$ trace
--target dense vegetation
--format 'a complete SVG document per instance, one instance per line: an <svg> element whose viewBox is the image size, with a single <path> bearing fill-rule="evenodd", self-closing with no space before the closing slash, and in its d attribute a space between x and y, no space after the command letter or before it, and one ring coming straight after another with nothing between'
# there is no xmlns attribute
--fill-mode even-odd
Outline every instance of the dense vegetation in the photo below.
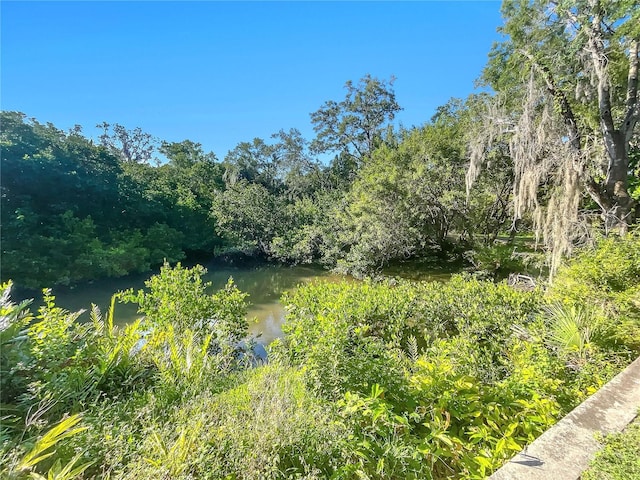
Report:
<svg viewBox="0 0 640 480"><path fill-rule="evenodd" d="M360 276L375 273L387 264L412 258L462 258L489 246L501 234L529 233L532 227L548 251L552 273L574 246L592 240L592 225L599 223L607 231L627 231L635 221L638 198L640 96L638 92L639 43L638 12L632 0L560 2L504 0L504 40L493 48L480 81L493 91L447 102L425 125L398 129L391 123L402 108L396 100L393 83L366 75L358 82L347 81L342 101L329 100L309 115L317 136L305 140L297 129L280 130L268 140L258 138L240 143L221 160L191 140L175 143L160 141L143 131L105 123L96 142L85 138L79 125L66 132L16 112L2 112L0 142L2 150L2 280L34 288L149 270L163 262L236 251L288 263L318 263ZM496 263L511 260L499 254Z"/></svg>
<svg viewBox="0 0 640 480"><path fill-rule="evenodd" d="M457 251L459 256L477 234L493 238L508 219L508 194L511 177L498 166L467 202L463 183L466 164L462 127L467 108L454 101L423 127L400 132L382 131L393 110L385 112L394 95L391 85L366 76L358 87L351 86L346 100L334 107L344 119L318 117L323 110L314 113L320 132L313 149L341 148L333 162L324 166L312 157L306 142L296 130L278 132L270 144L258 139L240 144L220 162L192 141L159 144L157 152L168 160L155 166L148 162L154 145L151 136L109 125L97 146L77 129L67 133L15 112L2 112L2 233L3 279L34 288L149 270L165 261L174 262L189 256L210 256L232 250L287 263L321 262L329 267L368 275L394 260ZM357 125L335 127L334 122L356 122L346 114L362 106L367 101L366 109L379 108L379 123L360 133L364 145L334 144L327 140L340 135L326 130L359 129ZM454 249L453 242L456 238L464 241Z"/></svg>
<svg viewBox="0 0 640 480"><path fill-rule="evenodd" d="M632 1L576 3L508 0L503 4L505 40L494 47L481 81L495 91L449 101L424 126L396 129L392 122L399 110L392 83L366 75L358 83L347 82L344 100L326 102L310 116L317 137L307 140L296 129L280 130L268 140L258 138L237 144L221 161L190 140L176 143L162 142L139 130L104 123L97 143L84 137L79 126L65 132L16 112L2 112L2 278L30 288L149 270L163 262L236 251L288 263L320 263L340 271L368 276L395 261L417 258L451 259L490 245L501 234L529 233L532 227L549 252L551 272L575 245L592 239L590 225L600 222L606 231L626 231L635 223L639 168L638 23Z"/></svg>
<svg viewBox="0 0 640 480"><path fill-rule="evenodd" d="M103 123L100 139L87 139L78 126L67 132L16 112L1 112L2 280L0 331L0 473L7 478L378 478L483 478L640 354L640 238L634 227L639 191L638 11L632 0L557 2L506 0L503 4L505 41L495 46L481 81L494 91L450 101L422 126L394 129L392 121L399 110L392 83L369 76L347 84L344 100L327 102L310 115L317 137L307 140L294 128L238 144L222 161L193 141L162 142L139 130ZM314 262L367 279L359 283L311 284L284 296L288 312L284 337L271 345L268 365L255 355L246 320L246 296L231 282L213 294L202 281L203 267L183 268L178 260L239 253L289 264ZM113 308L104 315L95 307L88 322L77 322L79 315L59 308L48 289L38 310L11 301L11 284L37 288L146 271L163 265L144 291L120 292L113 300L136 303L143 318L123 328L114 327ZM408 260L465 261L476 271L438 284L376 277L383 267ZM549 261L534 267L552 273L554 282L521 290L495 280L529 265L528 246L535 241Z"/></svg>
<svg viewBox="0 0 640 480"><path fill-rule="evenodd" d="M33 473L68 479L80 473L88 478L483 478L611 377L640 352L640 237L601 240L597 249L585 250L561 270L554 284L546 289L518 290L504 284L455 275L449 283L394 281L330 284L318 283L300 288L285 298L288 311L285 337L271 345L271 362L264 366L252 355L251 342L241 342L247 336L244 297L231 282L218 293L208 294L201 279L203 268L165 267L147 282L147 290L122 292L118 299L137 303L144 318L124 328L114 327L112 315L93 311L90 323L77 323L75 314L57 308L49 295L37 313L10 302L10 286L5 286L2 302L1 356L2 403L1 472L7 478L23 478Z"/></svg>
<svg viewBox="0 0 640 480"><path fill-rule="evenodd" d="M597 453L591 464L590 468L582 474L581 478L585 480L622 480L640 478L640 416L633 423L626 428L624 432L608 435L601 439L603 445L603 449Z"/></svg>

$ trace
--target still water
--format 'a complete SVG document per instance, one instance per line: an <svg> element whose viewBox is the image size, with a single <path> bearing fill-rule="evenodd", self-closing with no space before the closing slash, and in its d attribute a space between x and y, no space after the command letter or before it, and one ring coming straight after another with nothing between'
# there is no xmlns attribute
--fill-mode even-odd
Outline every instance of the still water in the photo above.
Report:
<svg viewBox="0 0 640 480"><path fill-rule="evenodd" d="M316 280L333 282L354 281L352 278L334 274L319 267L301 266L264 265L255 267L239 267L207 265L207 273L203 280L212 282L211 291L221 289L231 276L240 290L249 294L248 316L251 334L257 336L257 340L265 345L282 335L281 327L284 320L284 309L279 300L284 291L290 291L300 285ZM79 285L74 288L59 287L53 289L57 305L71 311L90 310L92 303L98 305L105 314L113 293L133 287L135 290L144 288L144 281L152 274L133 275L117 279L107 279ZM446 280L451 274L445 272L408 269L387 272L392 275L415 279ZM139 316L135 304L116 304L114 317L115 323L122 325L131 322Z"/></svg>

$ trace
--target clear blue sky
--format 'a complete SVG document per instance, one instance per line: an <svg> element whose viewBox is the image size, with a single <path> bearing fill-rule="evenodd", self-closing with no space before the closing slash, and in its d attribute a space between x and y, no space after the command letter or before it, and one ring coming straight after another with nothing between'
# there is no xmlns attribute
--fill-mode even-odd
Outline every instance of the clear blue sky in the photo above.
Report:
<svg viewBox="0 0 640 480"><path fill-rule="evenodd" d="M473 89L493 42L500 39L496 31L501 22L499 1L397 2L54 2L2 1L1 6L1 109L19 111L65 130L79 123L87 136L96 137L95 125L104 121L139 128L165 141L194 140L222 159L238 142L267 137L281 129L298 128L308 140L314 135L309 115L327 100L342 100L346 80L357 80L367 74L386 80L395 75L396 99L404 109L396 119L406 127L424 124L450 97L466 97Z"/></svg>

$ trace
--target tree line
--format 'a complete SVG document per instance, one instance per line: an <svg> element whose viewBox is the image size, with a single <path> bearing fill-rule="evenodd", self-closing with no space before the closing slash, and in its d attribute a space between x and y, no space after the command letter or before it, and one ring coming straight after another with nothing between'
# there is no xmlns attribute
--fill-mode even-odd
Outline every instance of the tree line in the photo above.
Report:
<svg viewBox="0 0 640 480"><path fill-rule="evenodd" d="M190 257L235 252L293 264L314 262L357 275L372 274L392 262L415 258L461 258L464 252L492 244L499 234L535 233L550 254L552 271L573 246L584 241L594 223L608 231L625 231L635 223L640 155L638 81L638 14L631 1L530 2L507 0L503 6L505 40L494 46L480 81L492 91L449 101L421 126L394 128L393 121L400 109L391 80L383 80L367 75L357 82L347 81L343 100L328 100L310 115L316 138L306 139L294 128L238 144L221 160L194 141L163 142L140 130L104 123L97 142L84 137L79 127L64 131L16 112L2 112L2 277L30 287L71 283L104 276L118 276Z"/></svg>
<svg viewBox="0 0 640 480"><path fill-rule="evenodd" d="M235 252L292 264L317 262L361 274L370 273L395 259L403 259L453 249L451 233L468 241L475 235L498 231L508 216L508 176L497 171L475 190L471 203L465 199L464 178L466 163L463 130L470 108L461 101L453 101L421 128L394 130L390 123L398 109L392 83L367 76L356 85L347 82L347 94L342 102L326 102L312 117L318 137L308 142L297 129L281 130L266 140L258 138L237 144L222 161L193 141L161 142L138 129L129 130L120 125L102 124L103 133L96 142L83 136L79 127L66 132L17 112L2 112L3 278L14 279L23 286L38 287L145 271L163 262ZM317 155L332 153L334 157L327 165L319 161ZM167 160L162 163L155 160L159 154Z"/></svg>

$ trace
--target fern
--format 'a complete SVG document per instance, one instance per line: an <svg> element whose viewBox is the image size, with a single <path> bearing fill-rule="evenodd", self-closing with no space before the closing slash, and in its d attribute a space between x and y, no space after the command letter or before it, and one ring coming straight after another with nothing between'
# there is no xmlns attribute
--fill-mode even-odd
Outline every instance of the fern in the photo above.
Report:
<svg viewBox="0 0 640 480"><path fill-rule="evenodd" d="M87 429L87 427L80 427L81 416L77 414L65 419L49 430L35 442L34 446L24 455L15 468L8 471L8 478L19 478L25 474L30 474L32 478L39 480L68 480L79 477L93 462L77 465L84 452L77 453L70 461L63 465L62 460L58 458L49 469L45 476L35 471L35 467L56 454L56 446L63 440L73 436Z"/></svg>

